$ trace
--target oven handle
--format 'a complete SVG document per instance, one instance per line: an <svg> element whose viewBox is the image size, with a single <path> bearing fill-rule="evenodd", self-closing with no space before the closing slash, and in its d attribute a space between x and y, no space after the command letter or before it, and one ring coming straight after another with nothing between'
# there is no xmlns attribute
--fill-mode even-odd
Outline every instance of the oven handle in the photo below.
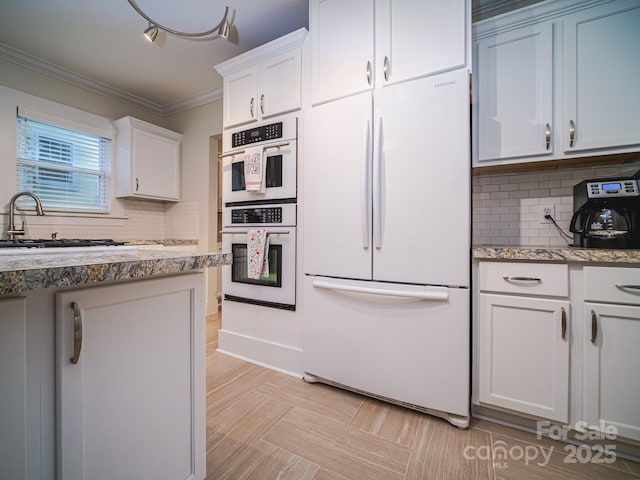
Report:
<svg viewBox="0 0 640 480"><path fill-rule="evenodd" d="M283 147L290 146L290 142L284 142L277 144L264 146L264 150L265 152L270 149L279 149Z"/></svg>
<svg viewBox="0 0 640 480"><path fill-rule="evenodd" d="M267 233L269 235L277 235L281 234L283 235L287 235L291 233L289 230L268 230ZM219 232L219 233L224 235L231 234L248 234L248 230L240 231L224 231L224 230Z"/></svg>
<svg viewBox="0 0 640 480"><path fill-rule="evenodd" d="M219 155L218 159L219 158L221 159L223 158L230 157L241 154L245 153L245 150L237 150L239 151L235 151Z"/></svg>

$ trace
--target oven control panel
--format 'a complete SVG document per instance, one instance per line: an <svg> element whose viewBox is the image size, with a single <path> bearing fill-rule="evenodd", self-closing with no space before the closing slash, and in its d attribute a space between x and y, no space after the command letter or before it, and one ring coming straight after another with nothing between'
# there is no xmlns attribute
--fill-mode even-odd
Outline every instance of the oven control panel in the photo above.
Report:
<svg viewBox="0 0 640 480"><path fill-rule="evenodd" d="M254 143L278 139L283 137L283 122L278 122L276 123L268 124L233 133L231 139L232 144L231 147L234 148Z"/></svg>
<svg viewBox="0 0 640 480"><path fill-rule="evenodd" d="M240 208L231 210L231 224L281 224L283 219L282 212L282 207L266 207L264 208Z"/></svg>

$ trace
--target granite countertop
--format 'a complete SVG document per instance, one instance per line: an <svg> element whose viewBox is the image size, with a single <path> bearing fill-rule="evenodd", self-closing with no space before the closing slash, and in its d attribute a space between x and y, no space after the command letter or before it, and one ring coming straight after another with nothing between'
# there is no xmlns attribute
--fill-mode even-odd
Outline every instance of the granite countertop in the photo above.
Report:
<svg viewBox="0 0 640 480"><path fill-rule="evenodd" d="M640 249L592 249L569 247L527 247L505 246L473 246L472 251L473 259L486 260L515 260L538 261L575 262L582 263L613 263L640 264Z"/></svg>
<svg viewBox="0 0 640 480"><path fill-rule="evenodd" d="M106 281L141 278L159 275L182 273L230 264L231 254L215 253L195 253L159 250L138 249L134 247L109 247L96 250L100 247L89 247L84 249L58 249L54 252L40 252L0 255L0 295L21 293L33 290L55 287L63 287L96 283Z"/></svg>

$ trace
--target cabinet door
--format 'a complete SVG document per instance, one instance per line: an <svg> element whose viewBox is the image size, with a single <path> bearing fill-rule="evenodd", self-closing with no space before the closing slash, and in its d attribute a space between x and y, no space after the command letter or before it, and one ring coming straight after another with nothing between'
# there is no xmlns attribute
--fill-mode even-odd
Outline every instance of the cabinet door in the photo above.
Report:
<svg viewBox="0 0 640 480"><path fill-rule="evenodd" d="M479 294L479 343L478 348L479 370L479 400L484 403L498 406L562 422L568 422L569 381L569 331L568 322L570 310L568 301L489 294Z"/></svg>
<svg viewBox="0 0 640 480"><path fill-rule="evenodd" d="M374 95L375 117L373 208L374 246L373 276L374 280L427 284L469 286L469 261L468 254L470 246L468 227L470 221L469 74L465 68L455 71L377 90Z"/></svg>
<svg viewBox="0 0 640 480"><path fill-rule="evenodd" d="M589 424L602 428L615 428L619 436L640 441L640 409L638 405L640 397L640 377L637 372L640 361L640 307L599 304L585 302L585 329L587 333L585 341L584 382L584 418Z"/></svg>
<svg viewBox="0 0 640 480"><path fill-rule="evenodd" d="M304 202L304 273L358 279L371 279L371 133L372 99L370 93L365 93L336 102L332 102L309 109L305 118Z"/></svg>
<svg viewBox="0 0 640 480"><path fill-rule="evenodd" d="M260 66L260 82L261 88L259 102L260 115L265 118L296 110L301 108L301 54L299 48L297 50L276 56L265 61Z"/></svg>
<svg viewBox="0 0 640 480"><path fill-rule="evenodd" d="M56 294L58 428L58 478L67 480L88 479L203 479L205 466L205 378L203 273L161 279L130 282L125 285L103 286ZM77 364L71 362L78 341L82 341Z"/></svg>
<svg viewBox="0 0 640 480"><path fill-rule="evenodd" d="M640 96L638 92L638 79L640 75L640 56L637 49L640 44L640 3L636 0L621 0L568 16L564 23L565 36L564 61L564 148L566 152L594 149L640 146Z"/></svg>
<svg viewBox="0 0 640 480"><path fill-rule="evenodd" d="M410 79L467 66L467 43L470 35L469 6L467 0L425 0L418 2L414 0L376 0L376 84L382 85L404 81Z"/></svg>
<svg viewBox="0 0 640 480"><path fill-rule="evenodd" d="M138 196L162 199L179 200L180 196L180 142L146 131L133 128L133 152L134 196Z"/></svg>
<svg viewBox="0 0 640 480"><path fill-rule="evenodd" d="M0 473L0 478L7 479L22 479L27 477L27 460L26 456L27 442L27 396L27 351L26 344L27 334L26 299L21 297L0 300L0 406Z"/></svg>
<svg viewBox="0 0 640 480"><path fill-rule="evenodd" d="M312 101L314 105L372 89L374 65L374 0L352 0L348 2L341 0L311 0L310 6Z"/></svg>
<svg viewBox="0 0 640 480"><path fill-rule="evenodd" d="M477 82L478 99L477 103L478 117L477 162L508 158L544 155L551 155L553 151L553 57L552 26L551 21L529 26L481 40L477 43L478 55Z"/></svg>
<svg viewBox="0 0 640 480"><path fill-rule="evenodd" d="M224 124L225 128L250 122L256 121L258 114L258 100L256 96L258 88L258 66L253 66L225 76L223 81L224 99L223 97Z"/></svg>

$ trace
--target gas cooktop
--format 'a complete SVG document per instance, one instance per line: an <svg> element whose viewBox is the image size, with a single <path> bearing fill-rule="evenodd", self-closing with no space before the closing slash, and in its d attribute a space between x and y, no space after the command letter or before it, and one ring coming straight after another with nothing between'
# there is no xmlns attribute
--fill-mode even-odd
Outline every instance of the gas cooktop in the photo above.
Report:
<svg viewBox="0 0 640 480"><path fill-rule="evenodd" d="M14 240L0 240L0 248L46 248L69 247L81 247L104 246L119 246L124 245L124 242L118 242L111 239L18 239Z"/></svg>

